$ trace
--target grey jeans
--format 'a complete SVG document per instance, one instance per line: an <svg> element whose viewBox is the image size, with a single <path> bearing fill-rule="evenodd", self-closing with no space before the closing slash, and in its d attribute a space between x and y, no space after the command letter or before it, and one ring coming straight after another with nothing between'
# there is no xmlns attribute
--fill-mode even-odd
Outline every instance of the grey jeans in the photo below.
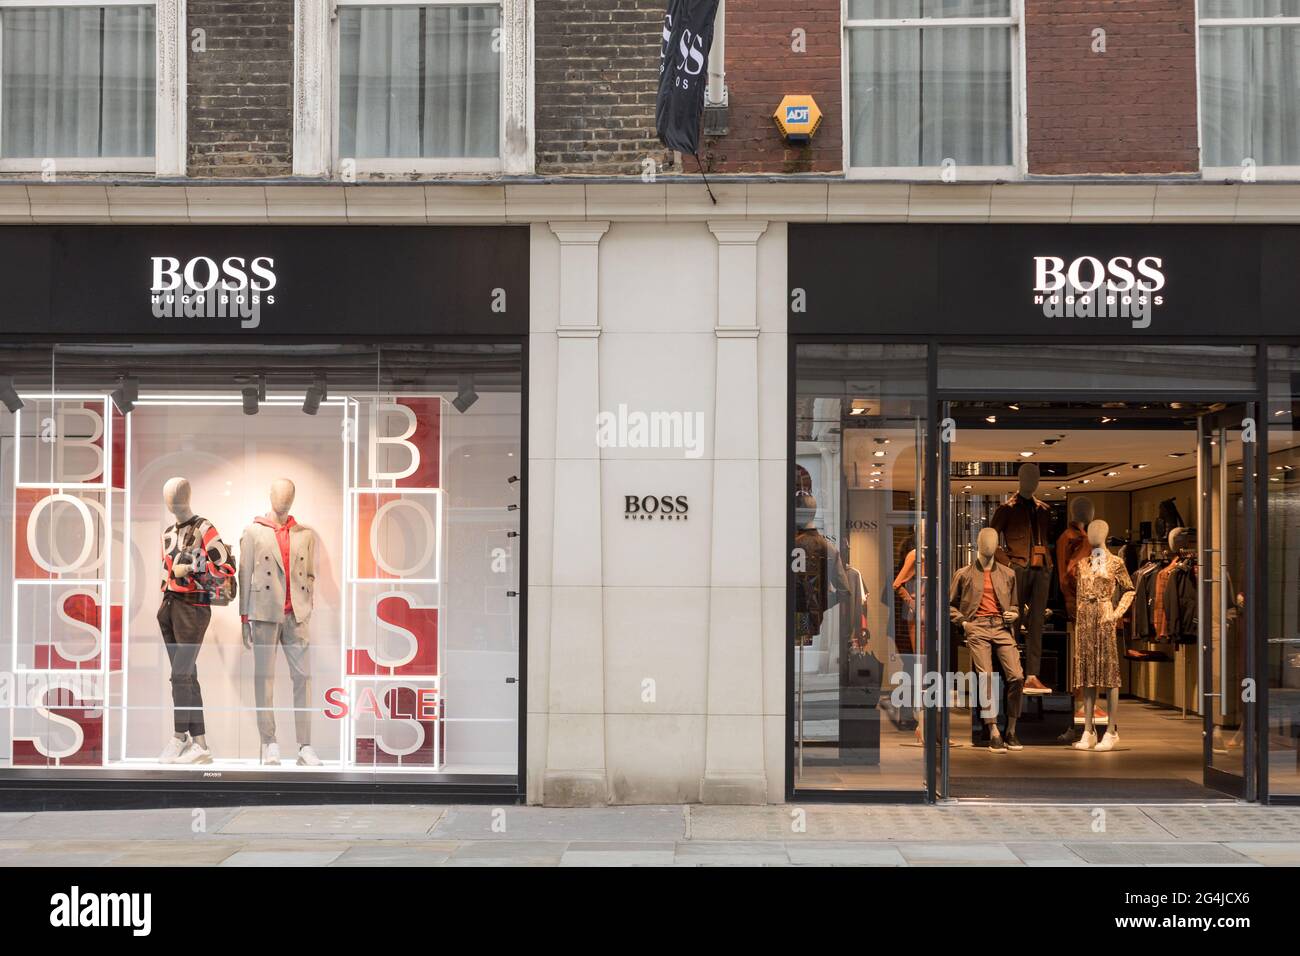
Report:
<svg viewBox="0 0 1300 956"><path fill-rule="evenodd" d="M309 745L311 740L312 713L310 707L310 654L307 625L299 624L289 616L280 623L250 621L255 665L254 684L257 724L262 743L267 744L277 740L274 713L274 693L277 647L281 647L289 667L293 686L294 720L298 747Z"/></svg>

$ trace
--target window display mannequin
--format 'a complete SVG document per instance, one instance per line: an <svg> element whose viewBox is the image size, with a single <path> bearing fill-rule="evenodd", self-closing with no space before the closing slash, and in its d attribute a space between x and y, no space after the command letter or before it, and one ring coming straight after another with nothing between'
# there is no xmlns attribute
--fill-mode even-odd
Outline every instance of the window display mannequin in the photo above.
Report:
<svg viewBox="0 0 1300 956"><path fill-rule="evenodd" d="M1091 551L1086 532L1087 526L1095 519L1095 509L1091 500L1083 495L1071 499L1069 508L1070 520L1067 527L1058 538L1056 544L1056 566L1059 584L1064 601L1067 618L1067 639L1072 650L1077 601L1075 572L1077 562L1087 557ZM1073 743L1075 730L1071 726L1058 738L1061 743ZM1081 694L1075 693L1075 717L1081 719L1083 715ZM1094 717L1101 716L1100 711L1094 711Z"/></svg>
<svg viewBox="0 0 1300 956"><path fill-rule="evenodd" d="M796 643L805 646L812 643L812 638L820 633L825 613L848 595L849 582L836 546L816 528L817 500L809 493L796 494L796 525L795 546L804 552L803 570L796 573L795 611L796 615Z"/></svg>
<svg viewBox="0 0 1300 956"><path fill-rule="evenodd" d="M1079 750L1110 751L1118 744L1117 718L1120 677L1116 626L1132 602L1134 587L1122 558L1105 548L1110 526L1103 520L1094 520L1087 526L1087 540L1092 549L1089 557L1077 563L1075 568L1077 601L1074 652L1071 661L1071 688L1083 692L1085 728L1081 739L1072 745ZM1107 690L1109 719L1107 731L1099 744L1095 730L1094 712L1099 688Z"/></svg>
<svg viewBox="0 0 1300 956"><path fill-rule="evenodd" d="M1019 490L1007 502L996 509L989 526L1001 536L1002 545L997 560L1010 566L1015 573L1019 598L1023 605L1023 613L1018 623L1018 629L1025 639L1025 694L1047 694L1051 690L1038 679L1042 656L1042 635L1050 584L1052 560L1048 542L1051 520L1050 508L1033 494L1040 484L1040 471L1037 465L1026 461L1018 470Z"/></svg>
<svg viewBox="0 0 1300 956"><path fill-rule="evenodd" d="M996 560L999 538L997 530L987 527L979 531L975 558L954 576L950 590L949 612L952 623L961 629L982 689L993 673L993 653L997 655L1007 688L1007 718L1005 740L998 729L991 701L980 700L980 713L989 734L989 749L996 753L1023 750L1015 732L1020 711L1024 681L1018 649L1012 630L1019 615L1017 581L1015 573Z"/></svg>
<svg viewBox="0 0 1300 956"><path fill-rule="evenodd" d="M240 547L240 609L244 647L254 650L254 685L258 727L261 743L261 764L277 765L281 762L274 717L274 689L277 648L282 648L292 679L298 766L319 766L321 762L311 745L310 654L307 624L312 612L315 574L315 533L299 523L289 514L296 494L292 480L276 479L270 489L271 512L258 518L242 532Z"/></svg>
<svg viewBox="0 0 1300 956"><path fill-rule="evenodd" d="M206 740L202 696L197 674L197 658L211 618L211 592L205 582L235 575L234 561L212 524L190 510L191 486L184 477L172 477L163 487L163 504L176 520L162 532L163 596L157 618L170 662L175 731L159 758L161 763L208 764L213 760Z"/></svg>

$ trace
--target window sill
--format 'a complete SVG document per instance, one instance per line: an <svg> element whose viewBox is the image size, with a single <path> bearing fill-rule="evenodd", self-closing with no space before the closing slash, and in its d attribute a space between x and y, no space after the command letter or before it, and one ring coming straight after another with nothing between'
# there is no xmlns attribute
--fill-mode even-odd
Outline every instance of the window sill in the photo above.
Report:
<svg viewBox="0 0 1300 956"><path fill-rule="evenodd" d="M846 179L851 181L878 180L948 183L956 184L967 183L989 183L1003 181L1018 181L1023 178L1021 172L1014 166L965 166L958 165L951 167L851 167L846 174Z"/></svg>
<svg viewBox="0 0 1300 956"><path fill-rule="evenodd" d="M1291 165L1287 166L1269 166L1255 167L1252 171L1253 180L1246 180L1242 166L1214 167L1203 167L1201 173L1202 179L1209 182L1227 181L1233 183L1243 183L1269 181L1300 181L1300 165Z"/></svg>
<svg viewBox="0 0 1300 956"><path fill-rule="evenodd" d="M16 158L0 159L0 172L21 172L42 173L51 172L56 175L83 173L141 173L154 174L156 170L156 161L154 157L126 157L122 158L102 157L48 157L44 158Z"/></svg>
<svg viewBox="0 0 1300 956"><path fill-rule="evenodd" d="M473 175L500 175L505 167L500 157L480 158L415 159L409 158L377 159L339 159L336 168L340 177L345 177L349 171L359 176L380 178L387 177L414 177L462 174Z"/></svg>

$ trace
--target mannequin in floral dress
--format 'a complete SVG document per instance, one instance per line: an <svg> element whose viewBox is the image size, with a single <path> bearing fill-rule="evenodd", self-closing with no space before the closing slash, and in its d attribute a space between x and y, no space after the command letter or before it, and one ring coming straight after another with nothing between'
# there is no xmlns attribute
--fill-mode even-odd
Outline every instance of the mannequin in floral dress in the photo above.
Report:
<svg viewBox="0 0 1300 956"><path fill-rule="evenodd" d="M1082 738L1072 745L1076 750L1111 751L1118 743L1117 720L1120 677L1116 627L1132 602L1134 587L1122 558L1105 549L1110 526L1103 520L1094 520L1087 526L1087 538L1092 551L1076 564L1077 603L1070 685L1075 692L1083 690L1085 727ZM1095 730L1094 715L1098 689L1106 689L1108 697L1108 729L1099 743Z"/></svg>

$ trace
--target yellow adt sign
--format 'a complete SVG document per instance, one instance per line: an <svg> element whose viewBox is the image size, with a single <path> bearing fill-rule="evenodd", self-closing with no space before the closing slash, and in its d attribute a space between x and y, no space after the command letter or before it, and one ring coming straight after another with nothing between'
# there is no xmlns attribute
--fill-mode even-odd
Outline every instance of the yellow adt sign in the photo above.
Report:
<svg viewBox="0 0 1300 956"><path fill-rule="evenodd" d="M822 114L813 97L806 94L791 94L785 96L774 114L774 118L785 139L792 143L806 143L814 135L822 120Z"/></svg>

